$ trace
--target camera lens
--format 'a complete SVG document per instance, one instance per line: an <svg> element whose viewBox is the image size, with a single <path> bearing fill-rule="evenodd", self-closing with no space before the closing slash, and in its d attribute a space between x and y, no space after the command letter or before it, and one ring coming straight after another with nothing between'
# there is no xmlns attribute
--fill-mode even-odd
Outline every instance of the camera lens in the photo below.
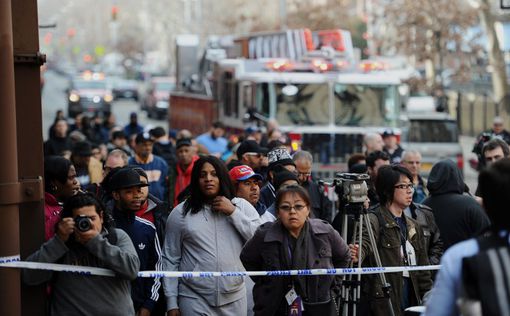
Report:
<svg viewBox="0 0 510 316"><path fill-rule="evenodd" d="M90 219L86 216L80 216L75 219L76 226L79 231L84 232L85 232L91 229L91 224Z"/></svg>

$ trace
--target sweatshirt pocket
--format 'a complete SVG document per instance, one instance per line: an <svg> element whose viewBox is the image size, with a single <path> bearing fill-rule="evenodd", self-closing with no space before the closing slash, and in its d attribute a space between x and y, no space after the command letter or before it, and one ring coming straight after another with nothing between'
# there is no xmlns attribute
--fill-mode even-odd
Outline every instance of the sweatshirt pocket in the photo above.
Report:
<svg viewBox="0 0 510 316"><path fill-rule="evenodd" d="M243 287L244 287L244 276L225 276L219 278L219 289L220 293L228 294L237 292L238 291ZM238 272L245 271L245 269L237 265L228 270L234 272L240 271Z"/></svg>
<svg viewBox="0 0 510 316"><path fill-rule="evenodd" d="M198 277L188 278L182 278L182 282L198 293L203 294L209 294L215 291L215 277L209 276L205 273L210 271L205 271L208 270L202 266L199 261L197 262L192 272L203 272L203 275Z"/></svg>

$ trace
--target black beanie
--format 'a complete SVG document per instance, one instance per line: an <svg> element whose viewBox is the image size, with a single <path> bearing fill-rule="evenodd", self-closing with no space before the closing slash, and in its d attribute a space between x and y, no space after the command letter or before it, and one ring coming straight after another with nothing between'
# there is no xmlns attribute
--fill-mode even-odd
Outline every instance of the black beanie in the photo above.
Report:
<svg viewBox="0 0 510 316"><path fill-rule="evenodd" d="M276 191L278 191L278 190L283 183L289 180L294 180L299 183L298 178L296 174L285 169L283 169L274 175L274 179L273 183Z"/></svg>

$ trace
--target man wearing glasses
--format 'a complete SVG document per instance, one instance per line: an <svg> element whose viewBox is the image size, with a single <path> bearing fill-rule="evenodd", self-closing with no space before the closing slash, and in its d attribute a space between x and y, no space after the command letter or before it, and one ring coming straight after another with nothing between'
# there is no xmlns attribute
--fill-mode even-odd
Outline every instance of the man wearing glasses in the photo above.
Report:
<svg viewBox="0 0 510 316"><path fill-rule="evenodd" d="M331 222L333 214L332 203L326 195L324 191L317 183L313 181L311 174L313 161L312 155L306 151L298 151L293 156L293 160L295 164L299 182L301 186L307 190L310 198L311 205L310 205L313 215L318 218Z"/></svg>
<svg viewBox="0 0 510 316"><path fill-rule="evenodd" d="M254 140L244 140L239 147L236 152L238 159L242 165L246 165L256 171L260 171L260 169L263 165L265 156L268 150L262 147Z"/></svg>
<svg viewBox="0 0 510 316"><path fill-rule="evenodd" d="M402 156L402 160L401 164L410 171L413 177L413 182L415 190L413 196L413 202L417 203L421 203L428 195L428 191L426 188L426 183L424 179L420 176L421 162L422 157L419 151L413 150L406 150Z"/></svg>

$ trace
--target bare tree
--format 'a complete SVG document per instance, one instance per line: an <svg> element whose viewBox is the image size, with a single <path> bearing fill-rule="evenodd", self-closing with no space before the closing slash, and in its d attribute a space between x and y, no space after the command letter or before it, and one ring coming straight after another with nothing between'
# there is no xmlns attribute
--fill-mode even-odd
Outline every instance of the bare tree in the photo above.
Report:
<svg viewBox="0 0 510 316"><path fill-rule="evenodd" d="M384 27L384 32L378 32L373 40L379 48L379 53L390 50L394 52L412 56L416 63L422 63L426 64L427 80L427 85L431 88L443 82L436 82L436 70L444 68L444 59L446 55L455 55L456 61L469 65L471 59L460 56L466 53L465 47L469 47L467 53L475 53L478 48L475 44L466 40L467 30L478 22L476 11L461 0L437 0L425 1L403 0L394 0L386 4L382 9L378 25ZM457 69L466 69L465 65L458 64ZM447 50L447 42L449 47L454 49Z"/></svg>

